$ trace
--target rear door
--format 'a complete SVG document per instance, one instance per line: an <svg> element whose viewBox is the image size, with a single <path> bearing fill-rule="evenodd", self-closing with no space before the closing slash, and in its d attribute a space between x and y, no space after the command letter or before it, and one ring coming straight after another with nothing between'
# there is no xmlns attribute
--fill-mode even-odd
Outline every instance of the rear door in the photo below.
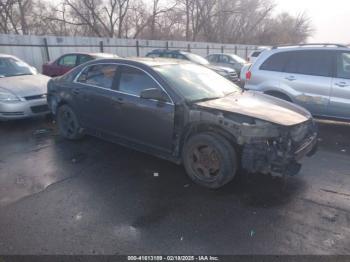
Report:
<svg viewBox="0 0 350 262"><path fill-rule="evenodd" d="M332 89L330 99L330 103L328 111L330 116L339 118L343 118L350 119L350 51L338 51L333 53L337 54L336 55L336 64L335 77L332 81Z"/></svg>
<svg viewBox="0 0 350 262"><path fill-rule="evenodd" d="M120 99L120 94L113 89L118 68L117 64L97 64L86 67L78 77L75 84L75 87L72 92L76 102L78 110L79 118L83 126L96 130L112 134L115 132L114 127L118 122L119 106L118 99Z"/></svg>
<svg viewBox="0 0 350 262"><path fill-rule="evenodd" d="M289 92L293 94L293 100L307 109L314 115L327 115L327 110L329 105L332 79L333 61L332 52L328 50L302 50L300 51L292 51L290 52L289 60L285 68L285 72L281 81L281 89L291 90Z"/></svg>

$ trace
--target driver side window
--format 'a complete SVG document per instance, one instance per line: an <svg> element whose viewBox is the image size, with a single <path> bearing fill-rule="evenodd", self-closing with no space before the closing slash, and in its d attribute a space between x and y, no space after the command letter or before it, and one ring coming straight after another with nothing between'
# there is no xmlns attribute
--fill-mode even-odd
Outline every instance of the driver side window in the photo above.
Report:
<svg viewBox="0 0 350 262"><path fill-rule="evenodd" d="M136 68L127 66L123 66L121 70L121 72L119 82L119 86L118 90L124 93L136 96L140 96L142 91L146 89L148 89L155 88L160 89L159 85L147 74L141 70Z"/></svg>

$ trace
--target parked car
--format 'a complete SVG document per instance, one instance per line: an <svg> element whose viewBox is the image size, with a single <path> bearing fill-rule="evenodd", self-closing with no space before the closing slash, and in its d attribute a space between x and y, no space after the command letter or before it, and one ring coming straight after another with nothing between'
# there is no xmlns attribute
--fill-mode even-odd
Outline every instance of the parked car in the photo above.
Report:
<svg viewBox="0 0 350 262"><path fill-rule="evenodd" d="M350 120L350 50L347 46L327 44L309 44L307 45L276 47L262 53L246 73L247 77L245 88L262 92L297 104L306 108L315 116Z"/></svg>
<svg viewBox="0 0 350 262"><path fill-rule="evenodd" d="M46 99L47 87L47 83L50 78L46 76L37 73L36 69L18 58L10 55L0 54L0 120L4 120L17 119L43 115L48 114L49 112Z"/></svg>
<svg viewBox="0 0 350 262"><path fill-rule="evenodd" d="M52 79L48 84L48 104L57 121L60 134L67 139L79 139L85 134L93 135L184 165L188 175L198 184L211 188L218 188L232 180L240 166L251 172L270 173L276 175L295 175L301 166L297 162L306 155L310 155L314 152L317 139L317 134L314 122L309 112L300 107L273 97L255 92L244 92L229 80L202 66L184 61L176 60L138 58L133 60L117 59L91 61L71 71L63 77Z"/></svg>
<svg viewBox="0 0 350 262"><path fill-rule="evenodd" d="M69 53L61 56L55 60L47 63L43 64L42 69L42 73L45 75L52 77L60 76L66 73L73 68L79 65L84 63L95 59L112 58L118 58L118 56L113 54L103 53Z"/></svg>
<svg viewBox="0 0 350 262"><path fill-rule="evenodd" d="M235 70L228 67L218 66L211 65L208 60L196 54L179 50L156 49L150 52L145 56L147 57L158 58L158 57L163 58L171 58L190 61L197 64L204 66L212 70L228 79L237 84L239 84L239 80L237 72Z"/></svg>
<svg viewBox="0 0 350 262"><path fill-rule="evenodd" d="M235 54L223 53L219 53L215 54L215 53L207 56L206 58L211 64L219 66L223 66L231 68L233 68L238 74L239 75L243 66L248 63L247 62L247 61Z"/></svg>

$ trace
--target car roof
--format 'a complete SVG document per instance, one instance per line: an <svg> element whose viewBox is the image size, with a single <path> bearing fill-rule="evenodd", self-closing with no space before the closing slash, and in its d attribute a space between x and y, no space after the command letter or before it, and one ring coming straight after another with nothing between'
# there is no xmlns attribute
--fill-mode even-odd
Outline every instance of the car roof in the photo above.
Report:
<svg viewBox="0 0 350 262"><path fill-rule="evenodd" d="M189 52L181 50L177 50L161 49L156 49L152 50L150 53L149 51L150 55L152 53L178 53L185 54L189 53Z"/></svg>
<svg viewBox="0 0 350 262"><path fill-rule="evenodd" d="M187 64L191 64L191 62L185 60L181 60L168 58L159 58L139 57L130 57L130 58L100 59L94 61L93 63L97 61L103 63L108 63L113 62L133 64L141 64L146 65L151 67L155 67L165 65L170 65Z"/></svg>
<svg viewBox="0 0 350 262"><path fill-rule="evenodd" d="M282 52L301 51L313 50L324 51L350 51L350 48L346 47L336 47L318 46L314 45L316 46L282 46L277 48L273 48L267 49L263 51L264 56L263 57L269 56L273 54Z"/></svg>
<svg viewBox="0 0 350 262"><path fill-rule="evenodd" d="M71 53L66 53L61 55L61 57L67 55L87 55L95 57L99 57L104 58L104 57L108 58L109 57L119 57L116 54L108 53L90 52L92 53L88 52L69 52Z"/></svg>
<svg viewBox="0 0 350 262"><path fill-rule="evenodd" d="M306 50L332 50L349 51L350 49L349 47L344 45L336 44L328 43L330 44L325 43L321 43L321 44L316 43L316 44L311 43L309 44L301 44L289 45L285 45L275 46L264 50L267 50L272 53L282 51L287 51Z"/></svg>
<svg viewBox="0 0 350 262"><path fill-rule="evenodd" d="M12 55L6 54L4 54L0 53L0 57L5 58L13 58L20 59L17 57Z"/></svg>
<svg viewBox="0 0 350 262"><path fill-rule="evenodd" d="M95 57L119 57L118 55L110 53L89 53L87 54Z"/></svg>
<svg viewBox="0 0 350 262"><path fill-rule="evenodd" d="M211 53L207 55L236 55L237 57L237 54L231 53Z"/></svg>

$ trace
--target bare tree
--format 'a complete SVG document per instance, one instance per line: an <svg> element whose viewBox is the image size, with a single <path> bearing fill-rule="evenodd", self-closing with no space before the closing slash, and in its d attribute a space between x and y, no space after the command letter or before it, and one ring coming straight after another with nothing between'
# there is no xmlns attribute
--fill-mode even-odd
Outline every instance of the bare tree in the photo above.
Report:
<svg viewBox="0 0 350 262"><path fill-rule="evenodd" d="M57 3L50 2L45 0L0 0L0 33L31 34L74 35L105 37L157 39L203 41L229 43L271 44L304 42L313 32L310 19L304 13L294 16L287 13L276 15L274 13L275 4L270 0L135 0L61 0Z"/></svg>
<svg viewBox="0 0 350 262"><path fill-rule="evenodd" d="M32 0L0 0L0 29L5 33L28 34L28 24L27 20L32 10Z"/></svg>

